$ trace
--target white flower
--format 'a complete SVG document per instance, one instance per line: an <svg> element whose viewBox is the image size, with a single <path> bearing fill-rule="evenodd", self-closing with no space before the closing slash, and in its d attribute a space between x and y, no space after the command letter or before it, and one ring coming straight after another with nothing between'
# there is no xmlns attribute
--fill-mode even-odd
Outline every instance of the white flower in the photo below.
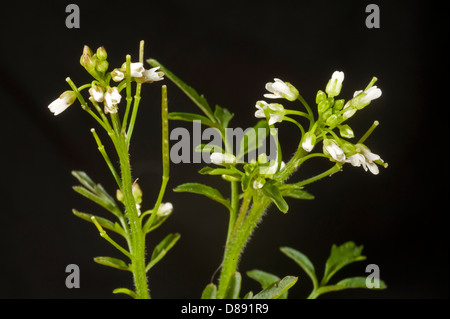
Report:
<svg viewBox="0 0 450 319"><path fill-rule="evenodd" d="M276 173L276 172L284 168L285 167L285 163L283 162L280 163L280 169L278 170L278 160L276 159L277 160L272 160L268 166L260 166L259 169L259 174L262 175L270 177Z"/></svg>
<svg viewBox="0 0 450 319"><path fill-rule="evenodd" d="M102 88L96 85L94 85L89 89L89 93L96 102L103 102L104 98L104 93Z"/></svg>
<svg viewBox="0 0 450 319"><path fill-rule="evenodd" d="M135 62L137 63L130 63L130 76L133 77L139 78L143 76L143 73L145 70L143 66L143 63L139 62Z"/></svg>
<svg viewBox="0 0 450 319"><path fill-rule="evenodd" d="M297 89L294 86L287 82L283 82L283 81L277 78L274 79L275 82L270 82L266 83L265 87L265 89L272 93L264 94L264 97L269 98L275 99L278 98L284 98L288 100L292 101L296 100L299 94Z"/></svg>
<svg viewBox="0 0 450 319"><path fill-rule="evenodd" d="M356 113L357 109L355 108L353 108L352 101L352 99L345 104L343 110L348 109L343 113L342 118L343 116L343 120L346 120L353 116Z"/></svg>
<svg viewBox="0 0 450 319"><path fill-rule="evenodd" d="M109 87L104 97L105 102L105 106L104 110L106 114L109 113L117 113L118 109L116 104L120 103L121 97L117 87L112 87L114 88Z"/></svg>
<svg viewBox="0 0 450 319"><path fill-rule="evenodd" d="M76 94L72 91L65 91L65 92L61 94L59 98L52 102L48 107L49 109L55 116L61 113L71 105L73 104L76 99Z"/></svg>
<svg viewBox="0 0 450 319"><path fill-rule="evenodd" d="M141 209L140 211L141 205L137 203L136 204L136 209L139 217L141 214Z"/></svg>
<svg viewBox="0 0 450 319"><path fill-rule="evenodd" d="M280 104L276 103L268 103L264 101L258 101L255 106L256 106L257 110L255 113L255 117L258 118L266 118L265 111L267 108L269 117L268 122L269 125L272 125L283 120L285 113L284 107Z"/></svg>
<svg viewBox="0 0 450 319"><path fill-rule="evenodd" d="M264 186L265 182L265 179L263 178L258 178L253 181L252 187L255 189L260 189Z"/></svg>
<svg viewBox="0 0 450 319"><path fill-rule="evenodd" d="M305 151L310 152L314 148L316 140L316 135L312 132L307 132L302 143L302 147Z"/></svg>
<svg viewBox="0 0 450 319"><path fill-rule="evenodd" d="M143 73L143 77L140 79L138 79L138 82L147 83L151 83L157 81L163 80L164 78L164 74L162 71L158 71L160 67L157 67L146 70Z"/></svg>
<svg viewBox="0 0 450 319"><path fill-rule="evenodd" d="M327 94L331 97L337 96L340 92L342 87L342 83L344 79L344 73L340 71L335 71L332 75L332 76L327 85L325 90Z"/></svg>
<svg viewBox="0 0 450 319"><path fill-rule="evenodd" d="M364 108L366 106L373 100L378 98L382 95L382 91L376 86L371 87L365 91L358 91L354 92L354 96L351 103L355 108L360 109Z"/></svg>
<svg viewBox="0 0 450 319"><path fill-rule="evenodd" d="M157 212L157 216L164 217L162 216L167 216L172 213L173 209L173 205L169 202L165 203L161 203L159 207Z"/></svg>
<svg viewBox="0 0 450 319"><path fill-rule="evenodd" d="M123 72L118 69L114 69L111 73L111 75L112 79L116 82L118 82L122 81L125 77L125 73Z"/></svg>
<svg viewBox="0 0 450 319"><path fill-rule="evenodd" d="M323 142L323 150L325 154L327 154L332 157L335 161L343 163L345 162L346 157L343 150L342 150L334 140L329 139L325 139Z"/></svg>
<svg viewBox="0 0 450 319"><path fill-rule="evenodd" d="M236 158L234 155L230 154L223 153L217 152L213 152L210 156L211 162L217 165L230 164L235 164L236 162Z"/></svg>
<svg viewBox="0 0 450 319"><path fill-rule="evenodd" d="M356 153L356 154L349 156L346 158L346 162L351 164L351 165L355 167L360 167L362 164L365 168L366 164L366 160L365 157L361 154L360 153ZM366 167L365 170L367 170Z"/></svg>
<svg viewBox="0 0 450 319"><path fill-rule="evenodd" d="M351 164L353 166L358 167L363 166L365 171L369 170L372 174L377 175L379 172L378 166L373 162L378 161L384 162L379 155L375 154L370 151L368 147L362 144L356 144L357 152L359 153L347 157L346 162Z"/></svg>

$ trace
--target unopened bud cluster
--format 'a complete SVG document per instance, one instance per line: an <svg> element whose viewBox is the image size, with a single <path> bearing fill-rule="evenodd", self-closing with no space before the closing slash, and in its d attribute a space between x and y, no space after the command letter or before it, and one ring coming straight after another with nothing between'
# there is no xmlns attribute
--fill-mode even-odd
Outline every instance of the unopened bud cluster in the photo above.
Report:
<svg viewBox="0 0 450 319"><path fill-rule="evenodd" d="M85 69L95 80L89 86L89 92L91 103L104 103L104 114L118 113L118 105L121 101L121 90L125 87L125 83L128 71L130 76L130 80L139 83L150 83L162 80L164 76L163 72L159 71L159 67L153 68L146 70L141 62L130 63L127 71L127 62L123 63L121 67L108 72L109 64L107 60L108 55L104 47L99 47L95 53L87 46L84 46L82 54L80 58L80 63ZM73 91L65 91L61 97L50 104L49 109L55 115L59 114L76 101L76 93ZM115 82L119 82L116 86ZM111 83L112 80L114 84Z"/></svg>

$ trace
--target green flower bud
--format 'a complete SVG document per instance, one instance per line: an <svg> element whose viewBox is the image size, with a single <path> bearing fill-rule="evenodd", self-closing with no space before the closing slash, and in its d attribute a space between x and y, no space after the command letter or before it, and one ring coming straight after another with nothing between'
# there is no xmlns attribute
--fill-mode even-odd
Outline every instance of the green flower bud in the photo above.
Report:
<svg viewBox="0 0 450 319"><path fill-rule="evenodd" d="M105 61L107 58L107 53L104 47L102 46L103 47L99 47L96 52L97 58L101 61Z"/></svg>
<svg viewBox="0 0 450 319"><path fill-rule="evenodd" d="M83 54L81 55L87 55L92 57L93 53L93 51L88 47L90 46L85 45L83 48Z"/></svg>
<svg viewBox="0 0 450 319"><path fill-rule="evenodd" d="M327 98L327 97L326 93L320 90L317 92L316 99L316 104L318 104Z"/></svg>
<svg viewBox="0 0 450 319"><path fill-rule="evenodd" d="M343 99L339 99L334 102L334 104L333 108L338 111L342 110L343 106L344 106L345 100Z"/></svg>
<svg viewBox="0 0 450 319"><path fill-rule="evenodd" d="M338 123L339 119L338 115L334 114L331 115L327 118L326 123L330 128L334 128Z"/></svg>
<svg viewBox="0 0 450 319"><path fill-rule="evenodd" d="M135 182L132 186L132 193L136 203L139 204L141 204L142 200L142 195L143 195L142 191L139 186L138 183Z"/></svg>
<svg viewBox="0 0 450 319"><path fill-rule="evenodd" d="M255 189L261 189L264 185L266 181L264 177L258 176L253 182L252 187Z"/></svg>
<svg viewBox="0 0 450 319"><path fill-rule="evenodd" d="M103 73L107 71L109 64L106 60L101 60L101 61L99 60L96 64L96 70L99 72Z"/></svg>
<svg viewBox="0 0 450 319"><path fill-rule="evenodd" d="M86 54L83 54L80 59L80 63L90 74L90 70L94 70L96 65L94 58L90 55Z"/></svg>
<svg viewBox="0 0 450 319"><path fill-rule="evenodd" d="M328 109L322 114L322 118L325 122L332 114L333 116L333 109L331 108Z"/></svg>
<svg viewBox="0 0 450 319"><path fill-rule="evenodd" d="M119 189L117 189L116 193L116 197L119 202L123 203L124 201L124 197L122 191Z"/></svg>
<svg viewBox="0 0 450 319"><path fill-rule="evenodd" d="M259 155L258 158L258 162L259 164L263 164L267 163L267 155L264 153L263 153Z"/></svg>
<svg viewBox="0 0 450 319"><path fill-rule="evenodd" d="M331 106L330 101L329 103L328 99L324 99L326 100L322 100L318 105L318 110L319 114L321 114L327 111Z"/></svg>
<svg viewBox="0 0 450 319"><path fill-rule="evenodd" d="M339 125L340 135L345 138L352 138L354 137L354 133L352 129L351 129L349 125Z"/></svg>

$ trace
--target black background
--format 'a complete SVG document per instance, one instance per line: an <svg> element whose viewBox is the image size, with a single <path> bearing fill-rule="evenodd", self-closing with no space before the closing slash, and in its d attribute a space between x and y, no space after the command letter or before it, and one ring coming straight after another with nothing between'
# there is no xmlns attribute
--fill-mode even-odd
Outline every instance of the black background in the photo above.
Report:
<svg viewBox="0 0 450 319"><path fill-rule="evenodd" d="M367 1L290 1L270 2L216 1L76 2L80 7L81 29L68 29L65 25L67 1L38 1L31 3L15 2L4 6L0 14L1 45L0 60L1 141L0 290L0 298L127 298L110 292L117 287L132 287L130 274L98 265L91 260L95 256L121 256L105 241L100 238L94 226L73 216L71 208L98 214L104 213L70 189L76 183L70 170L83 170L113 193L116 189L89 130L97 124L76 104L55 118L46 107L68 87L64 79L69 75L79 86L92 80L78 62L85 43L94 49L102 45L108 50L110 67L120 66L128 53L137 61L139 41L145 40L145 57L157 59L207 98L211 105L219 104L236 114L230 126L246 128L256 123L254 103L265 93L264 84L277 77L294 84L312 106L317 90L324 88L333 71L342 70L346 75L341 96L348 99L375 75L384 94L348 122L360 137L375 119L381 123L366 143L390 165L377 176L347 165L342 172L307 188L317 198L313 201L289 201L290 211L285 215L271 207L246 247L240 266L243 277L243 292L259 290L257 284L245 276L245 271L257 268L282 276L299 275L299 281L291 291L291 298L305 298L311 289L309 279L296 265L279 251L280 246L290 246L308 254L320 275L331 246L350 240L363 245L367 260L350 266L335 277L365 275L365 266L370 263L377 264L388 287L385 291L352 290L324 295L324 298L448 298L448 97L448 12L428 1L377 1L381 11L381 29L368 29L365 25ZM181 240L157 267L150 272L150 287L153 298L198 298L221 261L227 225L226 211L216 203L199 196L171 192L172 188L184 182L198 181L218 187L225 194L229 194L226 182L197 174L202 164L171 164L170 180L165 199L176 207L170 220L148 238L149 250L169 232L181 232ZM197 112L196 108L170 81L145 86L131 151L134 177L139 179L144 195L144 208L152 206L158 192L161 178L160 139L160 84L168 85L170 111ZM296 127L282 123L279 133L286 157L294 151L299 139ZM66 289L65 266L74 263L81 268L81 289ZM327 160L319 159L298 171L291 181L309 177L331 166ZM171 128L179 126L190 127L187 123L171 122Z"/></svg>

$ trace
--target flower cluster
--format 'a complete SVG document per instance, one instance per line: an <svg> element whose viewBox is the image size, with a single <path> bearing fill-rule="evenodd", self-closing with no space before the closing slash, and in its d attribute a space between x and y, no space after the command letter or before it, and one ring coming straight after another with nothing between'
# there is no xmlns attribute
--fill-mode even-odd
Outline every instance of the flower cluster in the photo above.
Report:
<svg viewBox="0 0 450 319"><path fill-rule="evenodd" d="M85 88L89 87L90 100L94 103L104 103L103 109L105 114L118 112L118 106L122 97L120 92L126 86L127 67L127 63L123 63L121 68L117 68L110 72L107 72L109 65L107 58L107 52L103 47L99 47L95 54L88 46L84 46L83 52L79 62L94 79L93 83L85 85L78 89L80 91ZM141 62L129 63L129 70L130 80L139 83L150 83L162 80L164 76L163 72L159 71L159 67L157 67L146 70ZM65 92L48 106L50 110L55 116L61 113L74 103L77 96L74 90ZM119 83L116 85L110 85L111 80Z"/></svg>
<svg viewBox="0 0 450 319"><path fill-rule="evenodd" d="M291 84L275 78L275 82L268 82L265 87L270 93L264 94L264 97L273 99L282 98L291 101L300 100L309 113L286 109L280 103L268 103L264 101L256 101L255 118L265 118L270 126L287 120L296 124L302 131L301 148L307 152L311 152L319 141L323 141L323 154L333 161L341 163L349 163L354 166L363 168L375 174L380 173L376 164L385 165L380 156L373 153L364 145L360 142L353 144L346 140L354 137L354 133L350 126L343 123L359 111L381 96L382 91L373 84L378 80L374 77L365 89L354 92L353 98L346 102L344 99L335 99L341 92L345 74L341 71L335 71L326 85L325 91L319 90L316 96L318 119L314 120L312 111L300 96L298 90ZM288 115L300 115L310 120L310 129L306 132L302 125ZM341 137L339 137L333 130L337 128Z"/></svg>

